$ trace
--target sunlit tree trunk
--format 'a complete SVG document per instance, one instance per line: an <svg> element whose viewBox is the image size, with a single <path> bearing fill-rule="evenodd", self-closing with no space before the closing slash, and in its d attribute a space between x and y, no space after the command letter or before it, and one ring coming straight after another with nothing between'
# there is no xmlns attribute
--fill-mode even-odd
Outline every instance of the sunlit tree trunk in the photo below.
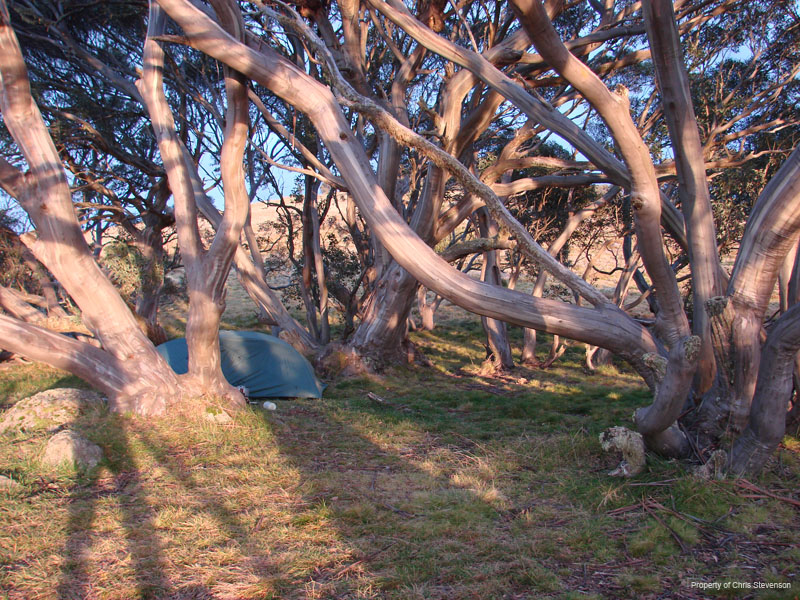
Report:
<svg viewBox="0 0 800 600"><path fill-rule="evenodd" d="M112 408L148 414L164 412L181 394L179 380L138 326L136 319L95 261L76 219L69 187L59 157L31 95L25 67L16 37L5 17L8 8L2 6L0 21L0 76L2 80L0 106L5 124L27 161L29 169L25 175L3 160L0 166L0 175L35 224L38 237L30 246L37 259L49 269L81 309L84 322L102 344L103 350L0 314L0 338L3 348L34 360L40 360L77 374L108 395Z"/></svg>
<svg viewBox="0 0 800 600"><path fill-rule="evenodd" d="M195 388L198 394L212 394L227 398L232 405L241 405L244 401L240 393L225 380L221 369L218 333L220 320L225 304L225 287L229 271L239 244L240 237L249 209L249 197L245 188L242 161L249 132L248 100L246 80L240 73L226 67L224 74L228 105L220 165L226 203L226 210L210 247L205 249L200 238L197 221L198 211L190 172L194 167L177 135L173 117L164 95L162 74L164 55L159 43L154 39L164 31L165 14L152 2L145 46L143 75L139 88L149 112L175 203L175 214L179 244L184 261L190 306L186 327L186 337L189 355L189 364L185 385ZM243 40L244 30L238 9L223 0L214 1L215 10L228 33Z"/></svg>

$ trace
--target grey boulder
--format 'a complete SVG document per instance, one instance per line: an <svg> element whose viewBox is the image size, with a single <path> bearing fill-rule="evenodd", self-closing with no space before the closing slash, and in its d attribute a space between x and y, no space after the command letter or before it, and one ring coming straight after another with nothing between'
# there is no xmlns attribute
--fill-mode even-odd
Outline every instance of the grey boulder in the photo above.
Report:
<svg viewBox="0 0 800 600"><path fill-rule="evenodd" d="M73 422L81 416L94 411L99 411L105 409L105 400L95 392L87 390L68 388L59 388L42 392L20 401L4 413L0 422L0 432L11 431L30 431L38 429L52 430Z"/></svg>
<svg viewBox="0 0 800 600"><path fill-rule="evenodd" d="M49 440L46 446L41 460L42 464L48 467L68 466L81 470L88 470L96 466L103 459L103 453L100 447L73 431L67 430L58 433Z"/></svg>

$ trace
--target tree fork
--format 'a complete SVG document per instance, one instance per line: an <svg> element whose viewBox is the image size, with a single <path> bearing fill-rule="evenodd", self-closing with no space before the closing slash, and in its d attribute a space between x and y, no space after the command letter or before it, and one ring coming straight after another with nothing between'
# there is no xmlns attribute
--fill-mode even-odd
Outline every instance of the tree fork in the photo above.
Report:
<svg viewBox="0 0 800 600"><path fill-rule="evenodd" d="M421 240L412 234L408 226L393 209L369 170L363 167L369 163L360 144L352 135L330 91L269 48L262 47L258 50L238 43L186 0L158 0L185 31L191 45L247 74L310 116L360 207L365 220L402 264L423 284L470 311L600 345L607 346L632 363L647 381L651 374L638 357L644 352L656 350L656 344L649 332L618 309L610 306L602 294L602 308L588 309L545 299L533 299L528 295L482 284L450 268ZM588 285L579 278L581 288ZM563 267L556 269L561 274Z"/></svg>

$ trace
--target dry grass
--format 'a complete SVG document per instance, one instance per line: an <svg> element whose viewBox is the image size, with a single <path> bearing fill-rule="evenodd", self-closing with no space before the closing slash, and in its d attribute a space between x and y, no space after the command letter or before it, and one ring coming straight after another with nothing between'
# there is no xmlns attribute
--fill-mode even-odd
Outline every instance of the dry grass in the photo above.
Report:
<svg viewBox="0 0 800 600"><path fill-rule="evenodd" d="M225 426L197 420L149 420L106 415L75 425L104 448L107 459L91 474L43 473L35 460L47 438L44 434L5 436L0 444L0 471L23 484L20 491L0 496L0 597L15 599L56 598L292 599L297 598L483 599L490 598L704 598L710 595L690 586L691 581L792 581L796 589L769 592L762 597L791 598L799 594L800 528L797 506L738 487L734 482L698 483L677 464L652 459L647 473L629 482L606 477L611 461L601 453L596 435L604 426L623 423L647 395L634 376L612 367L592 376L584 373L573 350L547 372L520 370L508 377L490 380L471 375L483 356L474 320L456 322L416 338L434 367L396 370L383 377L334 381L322 401L279 401L277 412L247 411ZM31 365L0 371L0 392L9 404L34 391L74 381L50 369ZM800 484L800 442L789 437L758 487L776 495L796 497Z"/></svg>

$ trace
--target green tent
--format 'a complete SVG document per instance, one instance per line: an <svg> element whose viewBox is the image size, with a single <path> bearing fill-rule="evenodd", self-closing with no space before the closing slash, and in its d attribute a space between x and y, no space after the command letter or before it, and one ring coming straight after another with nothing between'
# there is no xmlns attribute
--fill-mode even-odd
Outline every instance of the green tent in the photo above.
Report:
<svg viewBox="0 0 800 600"><path fill-rule="evenodd" d="M222 372L230 384L247 388L249 398L321 398L324 387L317 379L310 363L289 344L273 336L254 331L220 331L219 337L220 343ZM188 372L188 352L185 338L178 338L160 345L157 349L177 374Z"/></svg>

